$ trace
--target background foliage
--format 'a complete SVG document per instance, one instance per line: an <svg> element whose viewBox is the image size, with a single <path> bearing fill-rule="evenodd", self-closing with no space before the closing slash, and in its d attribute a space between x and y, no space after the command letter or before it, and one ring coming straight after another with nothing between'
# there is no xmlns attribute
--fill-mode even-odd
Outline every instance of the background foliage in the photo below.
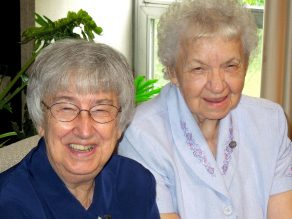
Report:
<svg viewBox="0 0 292 219"><path fill-rule="evenodd" d="M241 2L249 5L258 6L264 6L264 4L265 0L241 0Z"/></svg>

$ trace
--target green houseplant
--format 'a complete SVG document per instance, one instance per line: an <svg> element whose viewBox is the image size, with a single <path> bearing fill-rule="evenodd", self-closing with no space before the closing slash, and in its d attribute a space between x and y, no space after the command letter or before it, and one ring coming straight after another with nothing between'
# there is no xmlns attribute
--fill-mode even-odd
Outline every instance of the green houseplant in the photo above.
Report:
<svg viewBox="0 0 292 219"><path fill-rule="evenodd" d="M135 101L136 105L137 105L145 101L147 101L151 99L153 97L160 92L161 88L162 87L155 87L155 85L158 80L156 79L146 79L145 76L141 75L137 75L135 78L134 82L135 90Z"/></svg>

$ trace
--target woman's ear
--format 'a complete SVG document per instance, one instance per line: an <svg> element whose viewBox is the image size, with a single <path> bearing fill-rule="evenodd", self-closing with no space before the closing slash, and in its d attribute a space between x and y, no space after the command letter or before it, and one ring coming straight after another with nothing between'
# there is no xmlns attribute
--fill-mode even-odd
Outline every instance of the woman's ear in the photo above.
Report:
<svg viewBox="0 0 292 219"><path fill-rule="evenodd" d="M173 84L177 86L179 86L179 84L177 78L177 73L174 67L168 67L167 70L169 77L169 78L172 83Z"/></svg>
<svg viewBox="0 0 292 219"><path fill-rule="evenodd" d="M117 136L118 134L118 139L120 139L121 138L123 133L119 127L118 129L118 133Z"/></svg>
<svg viewBox="0 0 292 219"><path fill-rule="evenodd" d="M44 128L39 126L37 129L38 134L42 137L43 137L45 133Z"/></svg>

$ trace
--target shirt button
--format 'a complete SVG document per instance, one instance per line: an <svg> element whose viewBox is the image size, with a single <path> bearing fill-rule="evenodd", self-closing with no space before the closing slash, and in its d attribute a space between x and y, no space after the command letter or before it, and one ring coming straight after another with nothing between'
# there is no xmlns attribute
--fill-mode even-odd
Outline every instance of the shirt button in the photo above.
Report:
<svg viewBox="0 0 292 219"><path fill-rule="evenodd" d="M225 206L223 211L226 216L228 216L232 214L232 206Z"/></svg>

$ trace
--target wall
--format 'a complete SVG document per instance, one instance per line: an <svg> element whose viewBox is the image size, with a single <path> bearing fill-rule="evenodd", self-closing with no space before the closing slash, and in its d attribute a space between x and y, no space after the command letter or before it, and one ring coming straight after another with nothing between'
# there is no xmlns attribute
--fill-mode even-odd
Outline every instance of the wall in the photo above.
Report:
<svg viewBox="0 0 292 219"><path fill-rule="evenodd" d="M48 0L35 0L35 9L38 14L47 16L49 18L54 21L61 18L66 17L68 11L72 11L76 12L82 9L88 12L89 15L93 18L97 25L103 27L103 32L102 36L97 36L95 41L106 43L110 45L118 50L124 54L128 59L131 65L132 63L132 50L133 46L132 33L132 9L133 5L132 0Z"/></svg>

